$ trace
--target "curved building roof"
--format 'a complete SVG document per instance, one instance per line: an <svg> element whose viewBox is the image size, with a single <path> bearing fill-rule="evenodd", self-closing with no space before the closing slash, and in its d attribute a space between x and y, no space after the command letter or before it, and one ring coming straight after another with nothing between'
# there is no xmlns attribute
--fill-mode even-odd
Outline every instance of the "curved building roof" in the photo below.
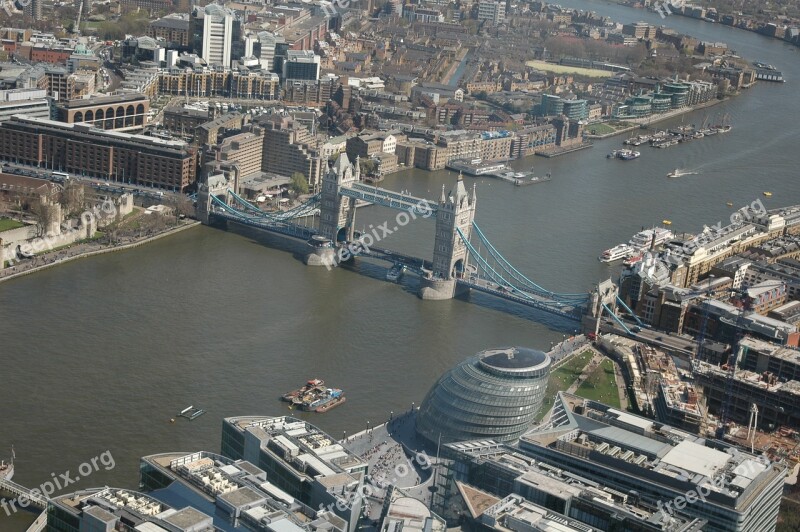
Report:
<svg viewBox="0 0 800 532"><path fill-rule="evenodd" d="M534 423L536 415L541 407L547 385L551 360L545 353L533 349L516 347L487 350L467 359L443 375L427 394L420 408L417 418L417 433L429 442L435 444L441 439L442 443L481 439L490 439L506 442L515 441Z"/></svg>

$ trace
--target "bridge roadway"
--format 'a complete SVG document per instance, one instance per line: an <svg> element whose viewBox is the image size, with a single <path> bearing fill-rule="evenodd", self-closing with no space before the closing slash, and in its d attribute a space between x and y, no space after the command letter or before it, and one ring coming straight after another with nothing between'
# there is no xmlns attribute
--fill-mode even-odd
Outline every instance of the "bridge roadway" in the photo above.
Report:
<svg viewBox="0 0 800 532"><path fill-rule="evenodd" d="M30 507L31 505L43 511L47 506L47 499L38 494L34 494L32 490L27 488L8 479L0 479L0 491L4 491L13 495L18 499L22 496L28 499ZM16 503L19 507L19 502Z"/></svg>
<svg viewBox="0 0 800 532"><path fill-rule="evenodd" d="M386 249L371 247L357 255L405 265L410 270L419 275L423 275L424 271L432 269L432 262L419 258Z"/></svg>
<svg viewBox="0 0 800 532"><path fill-rule="evenodd" d="M582 308L572 305L559 303L553 300L537 295L521 291L515 288L512 291L492 281L481 278L473 275L473 276L457 279L457 284L463 286L501 298L534 308L572 320L580 321Z"/></svg>
<svg viewBox="0 0 800 532"><path fill-rule="evenodd" d="M316 228L303 226L287 222L267 220L266 218L255 215L234 214L215 206L210 214L216 217L265 230L287 236L300 239L307 240L317 233Z"/></svg>
<svg viewBox="0 0 800 532"><path fill-rule="evenodd" d="M436 202L432 202L424 198L420 198L377 187L370 186L359 183L355 183L349 186L341 188L340 193L343 196L366 201L370 203L400 210L406 211L415 215L426 217L430 216L438 210L438 206Z"/></svg>

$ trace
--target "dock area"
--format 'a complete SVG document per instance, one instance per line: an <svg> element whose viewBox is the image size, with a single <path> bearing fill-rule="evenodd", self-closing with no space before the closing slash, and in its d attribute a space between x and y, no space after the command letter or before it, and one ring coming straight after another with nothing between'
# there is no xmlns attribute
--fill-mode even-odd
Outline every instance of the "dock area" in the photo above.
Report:
<svg viewBox="0 0 800 532"><path fill-rule="evenodd" d="M552 178L549 173L544 176L534 176L532 171L517 171L503 163L493 162L486 162L479 159L469 161L465 160L453 160L446 165L447 169L455 170L470 176L479 177L493 177L510 183L516 186L523 186L536 184L550 181Z"/></svg>
<svg viewBox="0 0 800 532"><path fill-rule="evenodd" d="M479 159L468 160L464 159L458 159L450 161L446 164L446 168L474 177L480 177L485 176L496 177L498 173L510 171L511 170L504 162L495 162L483 161Z"/></svg>

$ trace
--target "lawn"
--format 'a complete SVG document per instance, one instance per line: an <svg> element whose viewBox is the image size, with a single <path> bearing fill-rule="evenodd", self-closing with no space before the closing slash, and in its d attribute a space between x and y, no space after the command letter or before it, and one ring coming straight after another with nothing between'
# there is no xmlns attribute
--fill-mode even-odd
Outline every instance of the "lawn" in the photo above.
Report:
<svg viewBox="0 0 800 532"><path fill-rule="evenodd" d="M580 386L576 391L576 395L589 399L598 401L610 406L618 408L620 407L619 395L616 383L614 365L610 359L604 359L591 375Z"/></svg>
<svg viewBox="0 0 800 532"><path fill-rule="evenodd" d="M588 350L569 359L556 369L551 371L542 407L537 416L537 420L541 420L549 411L553 404L556 393L568 389L582 373L585 367L593 357L593 352Z"/></svg>
<svg viewBox="0 0 800 532"><path fill-rule="evenodd" d="M12 219L6 218L0 218L0 232L14 229L25 226L24 224Z"/></svg>
<svg viewBox="0 0 800 532"><path fill-rule="evenodd" d="M552 72L558 74L564 74L568 73L583 76L597 78L606 78L614 76L614 72L603 70L569 66L556 64L538 60L526 61L526 65L545 72Z"/></svg>

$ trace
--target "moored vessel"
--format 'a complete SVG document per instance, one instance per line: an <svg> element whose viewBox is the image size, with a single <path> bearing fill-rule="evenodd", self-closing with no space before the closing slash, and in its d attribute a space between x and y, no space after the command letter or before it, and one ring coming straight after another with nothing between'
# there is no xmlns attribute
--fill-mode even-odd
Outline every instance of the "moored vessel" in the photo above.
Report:
<svg viewBox="0 0 800 532"><path fill-rule="evenodd" d="M386 280L391 282L395 282L399 281L402 277L406 269L406 266L402 264L396 263L387 271L386 276Z"/></svg>
<svg viewBox="0 0 800 532"><path fill-rule="evenodd" d="M336 405L327 406L335 401L339 403L343 397L343 391L340 389L327 388L320 392L321 393L307 395L303 400L301 408L307 411L318 411L318 409L325 407L331 408Z"/></svg>
<svg viewBox="0 0 800 532"><path fill-rule="evenodd" d="M602 262L613 262L625 258L635 251L630 245L626 244L620 244L612 248L606 250L597 258Z"/></svg>
<svg viewBox="0 0 800 532"><path fill-rule="evenodd" d="M660 227L656 227L652 229L646 229L633 236L629 243L629 245L637 250L641 250L661 245L671 239L674 235L670 230Z"/></svg>
<svg viewBox="0 0 800 532"><path fill-rule="evenodd" d="M301 398L310 392L318 388L321 389L324 385L324 381L320 379L315 379L310 380L302 387L292 391L286 393L280 398L284 401L289 402L294 402L293 400L297 398Z"/></svg>
<svg viewBox="0 0 800 532"><path fill-rule="evenodd" d="M636 253L638 254L631 255L626 258L623 262L623 266L628 267L630 267L639 262L643 259L644 253Z"/></svg>
<svg viewBox="0 0 800 532"><path fill-rule="evenodd" d="M12 480L14 472L14 468L13 461L8 463L4 462L5 461L0 461L0 480Z"/></svg>

